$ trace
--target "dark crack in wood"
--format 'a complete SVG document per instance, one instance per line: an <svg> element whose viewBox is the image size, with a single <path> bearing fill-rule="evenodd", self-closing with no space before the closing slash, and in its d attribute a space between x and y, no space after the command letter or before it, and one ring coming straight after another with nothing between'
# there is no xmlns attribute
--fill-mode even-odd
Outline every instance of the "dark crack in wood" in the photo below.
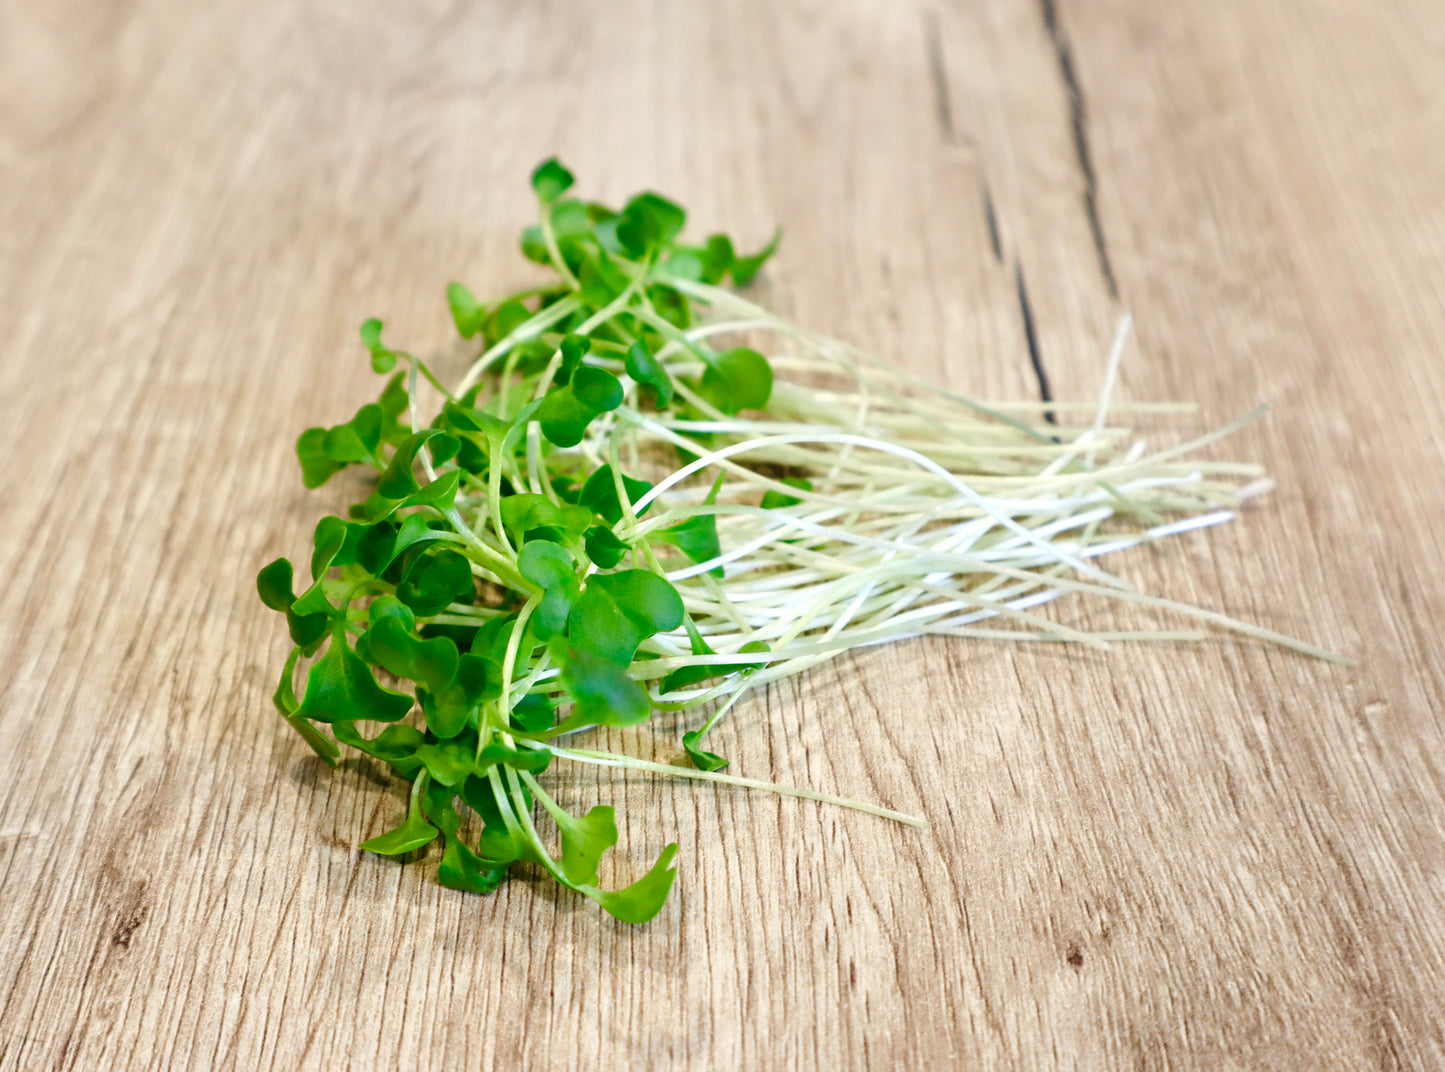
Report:
<svg viewBox="0 0 1445 1072"><path fill-rule="evenodd" d="M1073 62L1069 41L1058 17L1056 0L1040 0L1043 19L1054 49L1060 73L1069 101L1071 126L1077 163L1084 182L1084 207L1101 273L1110 296L1117 300L1119 291L1098 211L1097 181L1090 148L1087 106Z"/></svg>
<svg viewBox="0 0 1445 1072"><path fill-rule="evenodd" d="M925 11L925 44L933 92L935 116L941 135L946 144L956 144L958 139L953 120L948 80L942 42L941 29L937 11Z"/></svg>
<svg viewBox="0 0 1445 1072"><path fill-rule="evenodd" d="M1054 400L1047 374L1044 367L1038 341L1036 327L1021 266L1016 266L1016 288L1029 356L1037 380L1040 398L1043 403L1052 403ZM1043 412L1044 420L1052 424L1057 424L1056 416L1052 408Z"/></svg>
<svg viewBox="0 0 1445 1072"><path fill-rule="evenodd" d="M997 262L1002 263L1003 259L999 226L994 204L988 184L985 182L982 187L983 206L992 253Z"/></svg>

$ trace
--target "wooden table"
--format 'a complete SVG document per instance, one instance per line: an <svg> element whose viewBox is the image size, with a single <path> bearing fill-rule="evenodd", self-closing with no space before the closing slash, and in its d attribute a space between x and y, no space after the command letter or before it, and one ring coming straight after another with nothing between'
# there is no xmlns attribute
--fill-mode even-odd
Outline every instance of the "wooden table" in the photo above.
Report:
<svg viewBox="0 0 1445 1072"><path fill-rule="evenodd" d="M314 3L10 4L0 22L0 305L4 326L0 562L0 1069L682 1068L1069 1069L1436 1069L1445 1067L1445 759L1441 749L1445 382L1445 14L1438 3L1254 0L899 3ZM1137 583L1356 655L1354 670L1235 640L1090 652L921 640L850 656L749 702L717 741L740 774L808 784L928 816L930 832L766 795L638 778L572 777L565 800L617 803L629 859L681 840L678 892L659 918L638 929L525 875L485 899L439 888L430 863L401 866L353 848L392 822L400 790L370 766L322 769L269 707L284 637L252 589L259 564L304 549L311 523L345 493L303 492L290 446L302 426L344 418L373 388L354 330L370 314L415 350L453 355L442 285L456 277L489 294L527 277L514 238L531 211L526 171L555 151L608 200L651 185L687 203L696 224L760 241L778 221L788 236L756 293L773 308L983 398L1036 398L1035 356L1057 397L1094 398L1117 317L1138 317L1121 397L1202 401L1199 429L1268 402L1275 415L1232 441L1231 454L1267 462L1280 489L1233 524L1113 563ZM670 762L679 744L661 732L629 742ZM1117 612L1080 606L1059 611L1098 626Z"/></svg>

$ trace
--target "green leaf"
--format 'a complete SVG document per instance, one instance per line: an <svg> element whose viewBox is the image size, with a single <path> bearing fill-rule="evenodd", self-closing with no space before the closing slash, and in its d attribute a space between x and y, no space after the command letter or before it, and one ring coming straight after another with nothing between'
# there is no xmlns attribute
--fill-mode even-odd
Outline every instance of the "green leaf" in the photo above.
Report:
<svg viewBox="0 0 1445 1072"><path fill-rule="evenodd" d="M580 886L580 891L597 901L608 913L622 922L640 924L650 921L660 911L670 892L676 876L676 870L671 864L679 847L675 842L665 848L651 870L641 879L620 891L604 891L591 886Z"/></svg>
<svg viewBox="0 0 1445 1072"><path fill-rule="evenodd" d="M644 721L652 709L646 691L626 674L625 668L586 650L564 647L554 653L563 668L559 680L574 703L573 713L557 727L560 733L577 727L593 725L628 726Z"/></svg>
<svg viewBox="0 0 1445 1072"><path fill-rule="evenodd" d="M313 489L321 486L327 482L329 478L345 466L331 458L325 451L324 444L328 433L326 428L314 427L306 430L297 438L296 451L302 470L304 483L307 488Z"/></svg>
<svg viewBox="0 0 1445 1072"><path fill-rule="evenodd" d="M600 249L611 257L625 257L629 255L619 240L617 234L617 228L621 220L621 214L615 214L597 221L593 228L593 235Z"/></svg>
<svg viewBox="0 0 1445 1072"><path fill-rule="evenodd" d="M542 693L529 693L521 698L510 712L510 719L515 728L526 733L541 733L551 728L555 721L555 710L549 697Z"/></svg>
<svg viewBox="0 0 1445 1072"><path fill-rule="evenodd" d="M513 536L514 543L520 543L527 533L537 529L557 529L571 539L579 539L593 521L590 509L567 504L559 505L552 502L543 495L530 493L516 493L503 498L501 505L503 524Z"/></svg>
<svg viewBox="0 0 1445 1072"><path fill-rule="evenodd" d="M524 577L544 591L552 588L575 583L575 561L570 552L554 543L543 541L532 541L523 548L518 560L519 569Z"/></svg>
<svg viewBox="0 0 1445 1072"><path fill-rule="evenodd" d="M620 382L610 372L591 366L583 366L576 369L566 386L555 388L544 397L536 415L544 435L550 442L563 447L576 446L583 439L588 424L600 414L615 409L622 402L623 392Z"/></svg>
<svg viewBox="0 0 1445 1072"><path fill-rule="evenodd" d="M704 563L721 555L716 515L709 513L696 515L664 531L663 535L678 547L695 563ZM720 565L709 571L713 576L722 577L724 572Z"/></svg>
<svg viewBox="0 0 1445 1072"><path fill-rule="evenodd" d="M736 257L731 240L725 234L715 234L708 237L704 248L702 281L711 284L719 282L735 265ZM754 274L761 263L762 259L751 269Z"/></svg>
<svg viewBox="0 0 1445 1072"><path fill-rule="evenodd" d="M546 203L552 202L573 185L574 177L554 156L545 161L534 170L531 176L531 183L539 198Z"/></svg>
<svg viewBox="0 0 1445 1072"><path fill-rule="evenodd" d="M257 577L257 587L261 600L268 608L283 613L289 609L295 598L292 585L293 567L289 560L281 557L262 568Z"/></svg>
<svg viewBox="0 0 1445 1072"><path fill-rule="evenodd" d="M561 863L568 882L576 886L596 883L597 867L602 856L617 843L618 835L614 817L614 810L611 806L599 805L590 809L585 817L579 819L560 811L552 815L560 830L562 851Z"/></svg>
<svg viewBox="0 0 1445 1072"><path fill-rule="evenodd" d="M578 272L579 296L592 309L599 309L616 299L630 284L629 278L606 253L599 250L595 255L588 255L583 261Z"/></svg>
<svg viewBox="0 0 1445 1072"><path fill-rule="evenodd" d="M371 318L362 323L359 334L363 345L370 351L373 370L378 373L390 372L396 363L396 355L381 343L382 320Z"/></svg>
<svg viewBox="0 0 1445 1072"><path fill-rule="evenodd" d="M398 371L389 381L378 401L379 406L388 422L394 423L399 416L408 408L409 398L404 382L405 374Z"/></svg>
<svg viewBox="0 0 1445 1072"><path fill-rule="evenodd" d="M568 620L569 638L574 646L601 656L622 667L630 663L640 642L656 633L677 628L683 621L683 604L674 587L662 577L647 570L627 570L608 574L594 574L573 606Z"/></svg>
<svg viewBox="0 0 1445 1072"><path fill-rule="evenodd" d="M326 431L320 441L322 450L333 461L343 463L365 462L371 460L380 442L385 416L379 404L369 403L360 407L350 422L337 425ZM298 453L301 446L298 440Z"/></svg>
<svg viewBox="0 0 1445 1072"><path fill-rule="evenodd" d="M764 495L760 504L763 509L781 509L796 505L801 502L801 498L790 496L775 490L768 490ZM812 483L806 479L793 477L783 477L781 482L797 489L810 492L814 489Z"/></svg>
<svg viewBox="0 0 1445 1072"><path fill-rule="evenodd" d="M590 236L593 223L586 205L574 198L554 203L552 210L552 225L560 246L566 247L568 239L578 239Z"/></svg>
<svg viewBox="0 0 1445 1072"><path fill-rule="evenodd" d="M450 787L459 785L475 768L474 743L460 739L451 739L433 743L425 743L416 749L416 756L422 763L433 780L440 784Z"/></svg>
<svg viewBox="0 0 1445 1072"><path fill-rule="evenodd" d="M628 375L642 387L648 388L654 397L654 404L659 409L665 408L671 401L674 391L671 379L664 366L651 352L643 342L638 341L629 348L625 358L625 368Z"/></svg>
<svg viewBox="0 0 1445 1072"><path fill-rule="evenodd" d="M456 438L434 428L427 428L407 437L397 448L388 467L381 475L377 489L378 493L386 498L400 500L405 498L418 490L420 486L413 471L417 453L426 445L434 465L440 465L456 455L459 445Z"/></svg>
<svg viewBox="0 0 1445 1072"><path fill-rule="evenodd" d="M369 609L370 625L366 635L369 655L374 662L396 676L413 680L435 692L446 689L456 677L459 657L455 643L444 637L422 640L413 635L414 621L410 608L392 595L383 595L374 601Z"/></svg>
<svg viewBox="0 0 1445 1072"><path fill-rule="evenodd" d="M413 758L425 740L424 735L412 725L396 724L385 727L375 738L370 740L367 751L375 757L391 763L401 762Z"/></svg>
<svg viewBox="0 0 1445 1072"><path fill-rule="evenodd" d="M419 801L421 813L447 837L457 834L461 824L461 819L455 808L455 800L460 791L457 787L440 783L429 777L422 788Z"/></svg>
<svg viewBox="0 0 1445 1072"><path fill-rule="evenodd" d="M448 888L479 894L490 894L506 879L509 863L489 860L476 854L458 836L447 836L446 847L438 867L438 882Z"/></svg>
<svg viewBox="0 0 1445 1072"><path fill-rule="evenodd" d="M667 265L668 274L675 278L717 284L734 265L735 255L731 240L724 234L714 234L708 238L704 247L677 247L668 258Z"/></svg>
<svg viewBox="0 0 1445 1072"><path fill-rule="evenodd" d="M575 370L569 388L581 403L598 413L611 411L622 403L623 391L619 380L612 373L599 368L584 365Z"/></svg>
<svg viewBox="0 0 1445 1072"><path fill-rule="evenodd" d="M471 603L475 598L476 590L469 560L463 555L448 549L426 551L414 561L396 591L397 598L410 607L418 617L430 617L440 613L452 603Z"/></svg>
<svg viewBox="0 0 1445 1072"><path fill-rule="evenodd" d="M421 768L420 760L415 759L415 751L425 740L424 735L412 726L404 724L387 725L375 738L367 739L359 733L352 722L342 721L331 724L338 741L390 764L400 776L412 779Z"/></svg>
<svg viewBox="0 0 1445 1072"><path fill-rule="evenodd" d="M659 694L665 694L693 686L702 682L737 672L750 674L770 660L751 660L740 658L734 662L684 665L665 676L659 684ZM768 643L760 641L750 641L739 648L739 656L751 654L764 654L770 651ZM700 635L693 644L693 654L716 654L702 643L703 650L699 650Z"/></svg>
<svg viewBox="0 0 1445 1072"><path fill-rule="evenodd" d="M397 722L409 712L413 704L412 696L382 688L376 681L369 667L337 636L325 654L310 668L305 694L296 715L315 721L329 723L362 719L385 722Z"/></svg>
<svg viewBox="0 0 1445 1072"><path fill-rule="evenodd" d="M692 321L690 301L678 291L671 287L661 284L657 284L647 288L648 299L661 317L680 330L688 328Z"/></svg>
<svg viewBox="0 0 1445 1072"><path fill-rule="evenodd" d="M455 809L454 800L458 790L452 787L429 784L422 795L422 810L441 831L446 841L445 849L438 868L438 879L443 886L475 893L489 893L504 879L511 856L504 860L492 860L474 853L459 835L460 818Z"/></svg>
<svg viewBox="0 0 1445 1072"><path fill-rule="evenodd" d="M551 753L543 749L512 749L495 740L484 747L477 757L476 774L481 775L492 766L498 763L531 773L539 773L546 769L551 760Z"/></svg>
<svg viewBox="0 0 1445 1072"><path fill-rule="evenodd" d="M301 653L300 647L293 647L286 660L276 688L272 697L273 703L281 714L289 720L299 708L299 702L295 696L293 682L295 666Z"/></svg>
<svg viewBox="0 0 1445 1072"><path fill-rule="evenodd" d="M405 506L429 506L441 511L450 510L454 505L455 498L460 484L461 474L459 470L453 469L445 472L410 495L398 505Z"/></svg>
<svg viewBox="0 0 1445 1072"><path fill-rule="evenodd" d="M299 705L294 693L293 684L294 669L302 648L293 648L286 660L276 689L273 694L273 703L286 721L319 757L329 766L334 767L339 751L336 744L318 730L308 720L296 716Z"/></svg>
<svg viewBox="0 0 1445 1072"><path fill-rule="evenodd" d="M484 823L484 829L479 844L479 854L490 862L501 863L534 858L529 846L513 837L504 818L491 782L488 778L472 776L462 786L462 798ZM523 787L523 794L530 804L530 791ZM511 805L509 801L506 808L511 815Z"/></svg>
<svg viewBox="0 0 1445 1072"><path fill-rule="evenodd" d="M591 341L590 337L569 334L562 341L559 347L561 359L558 369L554 376L554 383L560 386L568 383L573 372L579 367L585 354L590 351Z"/></svg>
<svg viewBox="0 0 1445 1072"><path fill-rule="evenodd" d="M436 838L440 831L419 814L411 814L403 824L383 834L361 843L360 848L377 854L393 856L406 854L429 844Z"/></svg>
<svg viewBox="0 0 1445 1072"><path fill-rule="evenodd" d="M672 278L689 281L701 281L705 268L703 251L693 247L677 247L667 259L667 271Z"/></svg>
<svg viewBox="0 0 1445 1072"><path fill-rule="evenodd" d="M621 540L607 527L597 525L588 529L585 534L585 548L589 559L601 569L610 569L616 566L630 549L629 545Z"/></svg>
<svg viewBox="0 0 1445 1072"><path fill-rule="evenodd" d="M579 504L597 514L610 526L614 526L622 519L623 513L611 466L606 464L595 470L585 483L579 497ZM653 488L650 483L622 475L622 482L630 503L634 503ZM640 512L645 515L647 510Z"/></svg>
<svg viewBox="0 0 1445 1072"><path fill-rule="evenodd" d="M683 744L686 752L697 769L710 772L719 770L727 766L728 760L715 753L709 752L700 748L701 739L703 735L701 731L691 731L683 734Z"/></svg>
<svg viewBox="0 0 1445 1072"><path fill-rule="evenodd" d="M737 286L747 286L765 262L775 253L782 236L782 229L778 227L765 247L752 255L736 259L732 265L732 279Z"/></svg>
<svg viewBox="0 0 1445 1072"><path fill-rule="evenodd" d="M704 371L700 386L700 394L725 414L735 414L745 409L760 409L765 407L770 397L773 378L771 366L763 356L754 350L740 347L720 352Z"/></svg>
<svg viewBox="0 0 1445 1072"><path fill-rule="evenodd" d="M288 612L288 616L307 617L319 616L328 621L339 616L339 610L326 595L324 582L318 579L307 591L297 598Z"/></svg>
<svg viewBox="0 0 1445 1072"><path fill-rule="evenodd" d="M469 339L482 330L487 308L477 302L470 290L462 284L455 282L448 284L447 293L448 302L457 330L462 338Z"/></svg>
<svg viewBox="0 0 1445 1072"><path fill-rule="evenodd" d="M519 557L519 570L527 580L541 589L544 594L532 617L532 627L538 638L545 641L566 628L569 613L578 593L578 584L575 574L575 561L571 553L557 544L541 540L532 540L525 544Z"/></svg>
<svg viewBox="0 0 1445 1072"><path fill-rule="evenodd" d="M378 527L366 533L358 540L357 557L375 576L379 576L400 556L415 546L430 542L450 542L456 539L456 534L447 528L432 528L432 520L420 514L415 513L406 516L394 532Z"/></svg>
<svg viewBox="0 0 1445 1072"><path fill-rule="evenodd" d="M531 314L521 301L513 299L499 305L489 317L486 330L489 338L495 342L501 341L531 318Z"/></svg>
<svg viewBox="0 0 1445 1072"><path fill-rule="evenodd" d="M474 638L471 650L473 654L481 655L500 663L509 644L511 635L515 630L519 614L513 613L504 616L491 619L480 628ZM524 647L522 653L527 654Z"/></svg>
<svg viewBox="0 0 1445 1072"><path fill-rule="evenodd" d="M634 260L640 260L669 241L681 231L685 223L686 213L681 207L655 193L648 192L636 196L627 203L616 225L616 238L625 253Z"/></svg>
<svg viewBox="0 0 1445 1072"><path fill-rule="evenodd" d="M522 253L528 260L541 265L547 265L551 262L541 227L536 225L531 225L524 228L520 236L519 243Z"/></svg>
<svg viewBox="0 0 1445 1072"><path fill-rule="evenodd" d="M361 530L364 526L356 526L336 516L328 515L318 521L313 531L313 551L310 567L313 583L321 581L332 565L343 565L355 560L355 549L362 535L362 531L356 531L353 537L353 529Z"/></svg>
<svg viewBox="0 0 1445 1072"><path fill-rule="evenodd" d="M310 649L325 635L329 628L331 619L330 615L325 613L315 614L299 614L295 612L294 607L286 612L289 633L294 643L303 649Z"/></svg>
<svg viewBox="0 0 1445 1072"><path fill-rule="evenodd" d="M489 657L467 652L459 657L454 679L444 687L436 690L418 690L428 729L437 738L446 739L457 737L476 723L474 716L483 701L500 697L500 665Z"/></svg>
<svg viewBox="0 0 1445 1072"><path fill-rule="evenodd" d="M449 402L444 406L443 417L455 428L462 431L479 432L485 436L489 443L502 444L512 430L512 424L483 411L454 402Z"/></svg>

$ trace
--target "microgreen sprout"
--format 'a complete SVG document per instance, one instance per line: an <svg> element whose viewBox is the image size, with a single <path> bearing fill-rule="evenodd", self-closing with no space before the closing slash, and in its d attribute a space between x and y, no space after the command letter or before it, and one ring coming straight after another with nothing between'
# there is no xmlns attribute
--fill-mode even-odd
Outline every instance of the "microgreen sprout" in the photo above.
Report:
<svg viewBox="0 0 1445 1072"><path fill-rule="evenodd" d="M352 465L374 471L368 497L315 526L309 587L297 595L289 560L271 562L257 577L261 600L285 616L293 644L273 699L286 720L328 764L343 744L384 762L411 785L406 813L395 828L362 844L373 853L403 856L441 839L440 882L486 894L519 863L538 867L624 921L642 923L658 912L673 885L675 844L629 886L601 889L597 866L619 836L610 806L572 816L544 788L553 760L678 775L849 806L918 826L921 821L873 805L722 773L729 761L704 747L707 734L750 689L798 673L856 647L923 635L1092 644L1199 636L1178 630L1088 632L1040 615L1040 605L1072 593L1134 602L1329 658L1313 646L1209 612L1143 594L1097 566L1099 556L1228 519L1242 500L1266 486L1256 465L1191 459L1194 452L1242 422L1183 446L1154 451L1111 422L1107 399L1077 428L1064 404L1050 404L1061 425L1043 425L1041 407L985 407L870 362L844 344L784 321L721 284L748 284L778 245L777 234L758 253L741 257L725 235L684 243L684 209L651 192L617 210L571 197L573 176L552 159L532 174L541 219L522 233L522 253L553 271L554 282L483 302L457 282L446 293L458 333L480 349L458 387L449 391L421 360L384 343L381 321L366 320L359 337L385 387L346 423L305 430L296 444L305 485L316 488ZM638 725L659 711L696 715L680 742L690 768L566 745L561 738L598 727ZM416 398L419 378L437 388L441 409L423 425ZM1122 331L1108 366L1111 387L1123 343Z"/></svg>

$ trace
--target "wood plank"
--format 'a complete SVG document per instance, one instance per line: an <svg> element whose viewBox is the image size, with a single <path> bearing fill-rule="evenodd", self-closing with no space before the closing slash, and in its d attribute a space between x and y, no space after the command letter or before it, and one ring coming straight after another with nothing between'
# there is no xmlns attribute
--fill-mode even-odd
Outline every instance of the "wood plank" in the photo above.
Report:
<svg viewBox="0 0 1445 1072"><path fill-rule="evenodd" d="M0 563L0 882L0 1069L523 1067L1433 1068L1445 1062L1445 989L1440 506L1442 273L1441 28L1428 4L959 3L495 5L141 3L10 11L0 28L0 309L11 329L0 372L11 419L0 426ZM765 303L959 389L1004 399L1035 396L1017 283L1023 277L1040 358L1059 396L1091 396L1118 313L1138 317L1121 396L1198 398L1216 421L1268 400L1277 412L1229 449L1267 462L1282 487L1233 525L1127 560L1132 579L1357 655L1353 671L1233 642L1095 653L920 642L857 653L756 698L717 737L739 773L813 785L928 816L929 832L772 797L572 771L557 775L564 803L618 805L625 869L680 840L678 893L657 921L630 929L550 884L521 876L487 899L440 889L426 863L402 866L354 850L400 809L399 788L366 762L325 772L270 712L282 638L251 592L257 565L303 547L315 516L346 501L344 490L303 493L289 449L299 428L348 413L372 390L353 332L366 315L455 371L441 285L456 277L487 293L528 278L514 241L530 210L525 172L555 150L605 199L648 185L677 195L698 223L760 241L780 221L787 239L758 292ZM679 754L675 724L609 737L665 761ZM1094 623L1126 616L1064 609Z"/></svg>

